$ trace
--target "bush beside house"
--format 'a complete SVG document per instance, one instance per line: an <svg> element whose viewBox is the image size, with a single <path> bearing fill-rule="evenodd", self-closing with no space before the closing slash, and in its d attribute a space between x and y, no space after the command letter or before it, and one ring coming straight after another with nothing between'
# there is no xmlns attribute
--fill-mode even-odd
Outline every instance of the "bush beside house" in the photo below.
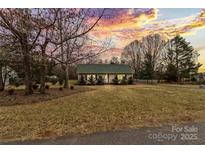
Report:
<svg viewBox="0 0 205 154"><path fill-rule="evenodd" d="M97 85L104 85L104 80L102 76L99 76L98 80L97 78Z"/></svg>
<svg viewBox="0 0 205 154"><path fill-rule="evenodd" d="M113 80L112 79L113 84L118 85L119 84L119 80L117 74Z"/></svg>
<svg viewBox="0 0 205 154"><path fill-rule="evenodd" d="M85 76L81 76L79 81L78 82L79 85L86 85L86 81L84 77Z"/></svg>

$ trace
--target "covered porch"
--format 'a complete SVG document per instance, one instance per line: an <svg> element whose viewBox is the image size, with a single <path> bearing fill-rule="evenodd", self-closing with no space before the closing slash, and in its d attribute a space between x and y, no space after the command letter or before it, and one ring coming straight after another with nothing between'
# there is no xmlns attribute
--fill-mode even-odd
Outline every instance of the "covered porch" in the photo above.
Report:
<svg viewBox="0 0 205 154"><path fill-rule="evenodd" d="M78 81L84 80L90 82L94 82L98 81L103 80L104 83L113 83L113 79L118 79L116 80L120 81L126 77L127 79L131 77L133 77L133 71L128 65L124 64L79 64L77 67L77 71Z"/></svg>
<svg viewBox="0 0 205 154"><path fill-rule="evenodd" d="M102 78L103 79L105 83L112 83L113 79L117 76L117 78L119 81L123 79L124 77L128 79L129 77L133 77L133 75L131 74L115 74L111 73L103 74L97 74L92 73L88 74L78 74L78 79L79 81L82 77L83 75L83 78L87 81L89 81L90 78L93 78L93 80L98 80L101 76Z"/></svg>

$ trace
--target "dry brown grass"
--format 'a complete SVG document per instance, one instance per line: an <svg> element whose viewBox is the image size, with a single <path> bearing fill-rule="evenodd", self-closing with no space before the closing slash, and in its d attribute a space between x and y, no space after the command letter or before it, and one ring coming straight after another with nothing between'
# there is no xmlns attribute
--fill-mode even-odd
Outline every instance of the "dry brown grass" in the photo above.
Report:
<svg viewBox="0 0 205 154"><path fill-rule="evenodd" d="M39 90L34 90L34 94L32 95L25 95L24 89L20 89L20 88L15 90L13 95L9 95L7 90L0 92L0 106L6 106L19 105L23 105L37 103L41 103L50 100L55 99L61 97L67 96L78 93L83 92L90 90L92 90L91 88L87 88L78 86L75 86L73 90L69 89L64 89L64 87L62 91L60 91L58 87L54 87L47 90L45 94L41 94L37 91Z"/></svg>
<svg viewBox="0 0 205 154"><path fill-rule="evenodd" d="M107 85L105 86L95 86L95 90L81 93L77 93L69 96L62 97L44 102L45 103L40 103L25 105L0 107L0 141L33 139L38 139L54 137L66 135L87 134L100 131L117 130L131 128L137 128L147 126L153 127L154 126L159 126L164 124L175 123L199 121L205 121L205 90L200 89L196 86L176 85L144 85L122 86L115 86Z"/></svg>

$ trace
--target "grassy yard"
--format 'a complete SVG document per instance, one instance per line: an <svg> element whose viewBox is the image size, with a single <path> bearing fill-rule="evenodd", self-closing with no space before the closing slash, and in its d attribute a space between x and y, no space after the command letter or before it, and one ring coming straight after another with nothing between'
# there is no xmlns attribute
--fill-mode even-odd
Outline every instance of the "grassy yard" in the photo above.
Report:
<svg viewBox="0 0 205 154"><path fill-rule="evenodd" d="M25 95L24 88L25 88L24 86L14 87L12 88L15 89L15 90L13 95L10 95L9 96L7 88L5 91L1 92L0 93L0 106L6 106L21 105L37 103L41 103L47 101L61 97L67 96L86 91L93 90L93 88L88 88L81 86L75 86L73 81L71 81L71 85L74 85L74 89L73 90L67 89L59 90L59 88L63 86L61 86L57 84L56 85L52 85L48 83L46 84L52 87L48 89L50 90L46 90L46 94L42 95L43 94L40 94L38 89L33 91L35 93L32 95Z"/></svg>
<svg viewBox="0 0 205 154"><path fill-rule="evenodd" d="M0 106L0 141L34 139L38 139L54 137L65 135L81 135L101 131L114 130L118 130L130 128L137 128L146 126L149 127L158 126L171 123L177 123L195 121L205 121L205 89L199 89L198 86L178 85L141 85L119 86L105 85L107 86L94 86L88 88L94 88L94 90L79 93L54 99L40 103L12 106Z"/></svg>

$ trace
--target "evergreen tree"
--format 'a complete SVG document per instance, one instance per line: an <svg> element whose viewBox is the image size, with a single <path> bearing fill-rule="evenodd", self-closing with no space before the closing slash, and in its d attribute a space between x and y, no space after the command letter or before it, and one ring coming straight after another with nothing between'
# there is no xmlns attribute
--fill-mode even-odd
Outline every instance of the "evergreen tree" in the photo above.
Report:
<svg viewBox="0 0 205 154"><path fill-rule="evenodd" d="M171 64L170 63L167 67L166 74L165 75L165 79L169 82L177 82L177 69L175 65Z"/></svg>
<svg viewBox="0 0 205 154"><path fill-rule="evenodd" d="M147 53L144 58L144 61L142 65L143 65L143 68L141 73L144 79L150 80L148 79L152 80L154 77L154 68L152 60L152 55L148 53Z"/></svg>
<svg viewBox="0 0 205 154"><path fill-rule="evenodd" d="M177 79L177 81L181 81L185 78L190 78L192 75L197 73L198 69L201 65L198 63L197 62L197 58L199 55L190 44L190 43L185 40L186 39L182 37L178 35L172 39L168 41L167 50L167 52L165 60L167 64L167 78L173 78L173 72L175 72Z"/></svg>

